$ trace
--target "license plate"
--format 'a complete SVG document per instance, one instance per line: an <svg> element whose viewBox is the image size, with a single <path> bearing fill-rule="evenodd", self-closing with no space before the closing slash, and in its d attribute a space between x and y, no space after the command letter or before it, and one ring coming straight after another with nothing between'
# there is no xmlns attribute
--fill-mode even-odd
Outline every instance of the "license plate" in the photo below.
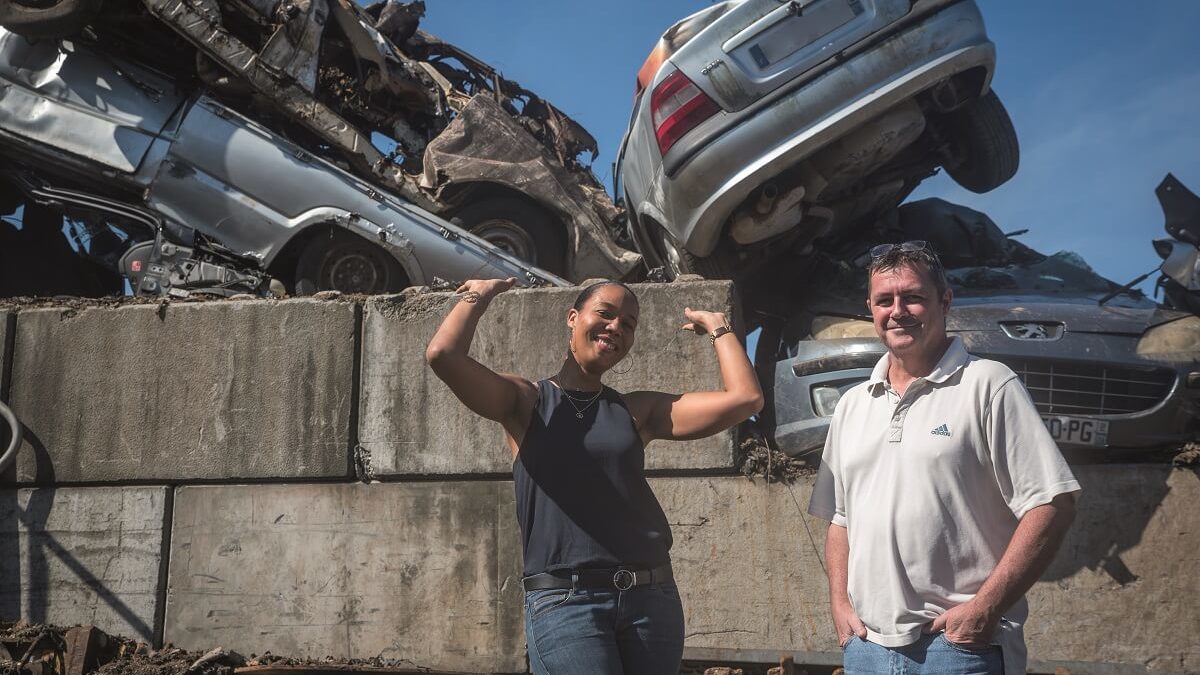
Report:
<svg viewBox="0 0 1200 675"><path fill-rule="evenodd" d="M859 0L826 0L805 7L796 15L779 22L762 33L756 43L750 47L749 53L760 68L765 68L809 45L830 32L854 19L863 9Z"/></svg>
<svg viewBox="0 0 1200 675"><path fill-rule="evenodd" d="M1051 436L1056 442L1097 447L1106 446L1109 426L1109 421L1097 420L1071 416L1043 416L1043 421Z"/></svg>

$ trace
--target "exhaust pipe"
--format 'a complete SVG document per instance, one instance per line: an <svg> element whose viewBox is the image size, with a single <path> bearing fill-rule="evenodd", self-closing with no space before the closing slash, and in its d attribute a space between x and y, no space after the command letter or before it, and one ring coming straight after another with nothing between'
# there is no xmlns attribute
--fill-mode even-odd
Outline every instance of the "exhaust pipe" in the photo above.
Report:
<svg viewBox="0 0 1200 675"><path fill-rule="evenodd" d="M768 215L774 208L779 195L779 191L777 185L773 182L768 182L762 186L759 196L755 206L755 211L761 215Z"/></svg>
<svg viewBox="0 0 1200 675"><path fill-rule="evenodd" d="M733 216L730 231L731 237L739 244L747 244L756 242L786 231L801 221L804 211L801 202L807 191L803 185L797 185L781 192L777 184L772 182L763 185L756 200L751 196Z"/></svg>

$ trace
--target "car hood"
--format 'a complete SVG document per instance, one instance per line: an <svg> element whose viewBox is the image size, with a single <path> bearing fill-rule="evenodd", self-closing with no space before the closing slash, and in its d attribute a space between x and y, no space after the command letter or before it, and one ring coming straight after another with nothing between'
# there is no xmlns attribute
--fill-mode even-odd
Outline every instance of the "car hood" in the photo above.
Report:
<svg viewBox="0 0 1200 675"><path fill-rule="evenodd" d="M1150 327L1188 316L1187 314L1158 308L1150 302L1119 298L1102 305L1098 304L1103 294L1065 295L991 295L984 297L956 297L947 316L947 331L972 331L995 330L999 322L1061 322L1069 332L1141 335Z"/></svg>

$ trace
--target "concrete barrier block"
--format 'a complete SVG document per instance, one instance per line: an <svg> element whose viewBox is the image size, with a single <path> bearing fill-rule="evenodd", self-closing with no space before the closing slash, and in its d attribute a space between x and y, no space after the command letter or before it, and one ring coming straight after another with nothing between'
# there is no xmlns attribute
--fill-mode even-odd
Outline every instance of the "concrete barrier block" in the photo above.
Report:
<svg viewBox="0 0 1200 675"><path fill-rule="evenodd" d="M11 311L0 309L0 402L7 404L10 381L10 373L9 368L11 347L10 340L13 334L13 326L16 314ZM6 452L11 441L11 435L12 431L4 421L0 419L0 457ZM16 473L15 462L5 467L0 467L0 485L14 483Z"/></svg>
<svg viewBox="0 0 1200 675"><path fill-rule="evenodd" d="M295 299L287 302L247 301L124 306L119 308L39 309L20 312L16 324L11 405L28 430L19 459L17 481L55 483L139 480L180 482L232 478L322 478L351 476L350 434L356 305Z"/></svg>
<svg viewBox="0 0 1200 675"><path fill-rule="evenodd" d="M71 625L76 623L101 625L105 631L149 641L155 638L167 487L99 487L87 488L0 489L0 619Z"/></svg>
<svg viewBox="0 0 1200 675"><path fill-rule="evenodd" d="M370 452L372 470L378 475L510 474L511 455L498 424L477 417L462 405L424 363L424 348L455 300L449 293L376 297L367 303L364 320L360 444ZM681 330L684 306L734 313L733 287L728 281L637 285L641 311L629 373L607 375L605 382L620 391L643 389L679 392L713 389L722 384L716 359L708 340ZM580 289L511 290L497 297L482 320L472 347L472 355L493 370L516 373L534 380L556 374L567 350L566 315ZM706 439L680 443L653 442L647 449L647 469L732 469L735 452L733 432L726 432Z"/></svg>
<svg viewBox="0 0 1200 675"><path fill-rule="evenodd" d="M1193 636L1200 623L1200 578L1194 572L1200 565L1200 470L1145 464L1120 466L1079 466L1074 469L1083 488L1075 521L1053 565L1029 594L1031 617L1025 629L1032 659L1143 665L1152 673L1200 673L1200 643Z"/></svg>
<svg viewBox="0 0 1200 675"><path fill-rule="evenodd" d="M739 477L657 478L650 482L671 523L674 540L672 559L685 610L686 647L752 650L838 651L829 617L827 581L823 571L825 524L803 513L811 493L811 481L799 481L792 485L771 484Z"/></svg>
<svg viewBox="0 0 1200 675"><path fill-rule="evenodd" d="M1127 667L1147 667L1152 673L1200 672L1200 646L1179 636L1200 625L1200 606L1190 600L1200 595L1200 582L1192 572L1200 563L1200 472L1161 465L1104 465L1075 467L1084 489L1074 524L1053 565L1028 594L1032 614L1025 627L1031 662L1041 672L1064 668L1074 671L1080 663L1101 664L1089 672L1115 672ZM672 524L675 542L672 555L685 609L688 647L693 654L714 650L803 652L809 662L835 664L840 655L829 616L823 549L827 523L805 515L813 479L803 479L790 486L757 483L738 477L652 479L651 483Z"/></svg>
<svg viewBox="0 0 1200 675"><path fill-rule="evenodd" d="M8 367L11 347L9 340L13 332L12 325L15 321L15 312L0 309L0 396L8 391L9 383L9 372Z"/></svg>
<svg viewBox="0 0 1200 675"><path fill-rule="evenodd" d="M207 649L216 644L239 651L309 657L362 658L377 656L431 669L473 672L525 672L518 538L511 482L477 482L184 487L176 491L165 639L186 649Z"/></svg>

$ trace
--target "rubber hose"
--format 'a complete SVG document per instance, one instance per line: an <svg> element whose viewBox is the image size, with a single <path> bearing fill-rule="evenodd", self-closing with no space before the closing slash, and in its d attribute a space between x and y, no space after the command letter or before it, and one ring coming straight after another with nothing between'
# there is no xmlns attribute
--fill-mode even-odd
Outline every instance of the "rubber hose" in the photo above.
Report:
<svg viewBox="0 0 1200 675"><path fill-rule="evenodd" d="M9 407L0 402L0 418L2 416L12 430L12 437L10 441L9 446L0 457L0 474L6 472L11 464L15 461L17 450L21 443L22 439L23 428Z"/></svg>

